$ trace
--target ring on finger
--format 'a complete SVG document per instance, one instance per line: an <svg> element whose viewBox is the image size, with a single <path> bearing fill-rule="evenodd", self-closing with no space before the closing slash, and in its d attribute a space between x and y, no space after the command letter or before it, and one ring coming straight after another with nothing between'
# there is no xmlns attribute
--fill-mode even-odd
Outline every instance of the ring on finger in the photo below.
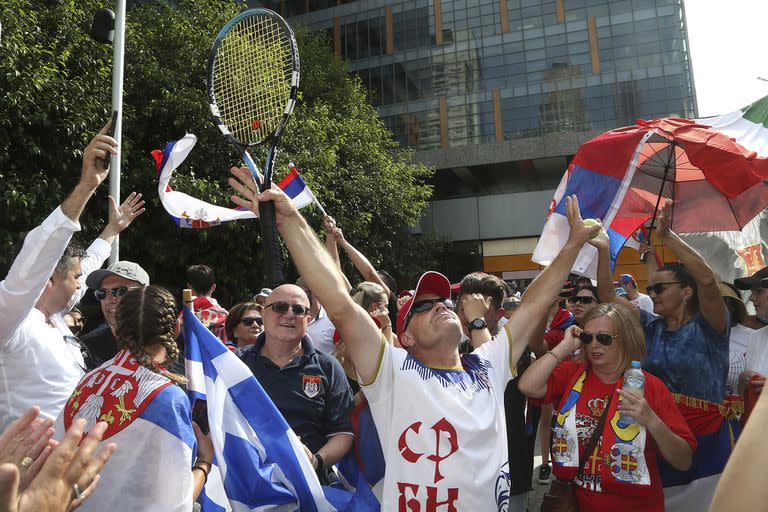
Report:
<svg viewBox="0 0 768 512"><path fill-rule="evenodd" d="M29 468L32 464L34 460L34 459L28 456L26 456L21 460L20 465L23 468Z"/></svg>
<svg viewBox="0 0 768 512"><path fill-rule="evenodd" d="M72 487L75 497L74 499L77 500L81 498L81 491L79 485L76 483L75 482L72 486Z"/></svg>

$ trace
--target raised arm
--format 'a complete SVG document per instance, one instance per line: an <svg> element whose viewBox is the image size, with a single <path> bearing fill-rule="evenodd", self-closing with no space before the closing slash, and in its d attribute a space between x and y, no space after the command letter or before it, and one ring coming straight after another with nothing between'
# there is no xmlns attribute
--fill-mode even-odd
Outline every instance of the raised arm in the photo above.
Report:
<svg viewBox="0 0 768 512"><path fill-rule="evenodd" d="M525 395L531 398L542 398L546 396L547 390L547 382L555 367L561 362L566 360L572 352L579 348L581 344L578 336L581 331L579 327L574 325L568 328L565 332L564 338L559 344L536 359L536 360L523 374L520 378L518 384L519 390Z"/></svg>
<svg viewBox="0 0 768 512"><path fill-rule="evenodd" d="M598 300L601 303L607 303L612 302L619 303L628 308L639 320L640 316L640 309L625 298L616 295L614 291L613 280L613 275L610 264L610 240L605 230L601 230L599 235L588 242L598 250L598 271L597 278Z"/></svg>
<svg viewBox="0 0 768 512"><path fill-rule="evenodd" d="M550 266L543 270L531 284L526 291L518 309L508 323L510 332L517 335L513 345L511 357L515 364L538 331L537 327L542 316L546 317L549 308L556 299L583 245L596 232L603 228L599 223L588 227L583 222L576 196L571 196L566 199L567 218L570 226L570 231L568 240Z"/></svg>
<svg viewBox="0 0 768 512"><path fill-rule="evenodd" d="M387 297L391 296L391 291L379 275L374 267L366 257L346 240L341 229L338 228L333 232L336 237L336 242L340 245L362 276L365 281L373 282L383 287Z"/></svg>
<svg viewBox="0 0 768 512"><path fill-rule="evenodd" d="M673 251L680 261L686 268L697 283L698 291L698 300L701 313L713 329L722 335L727 331L729 319L727 309L719 287L719 283L716 275L703 258L698 253L671 230L671 215L672 201L668 200L663 207L658 217L657 234L668 248Z"/></svg>
<svg viewBox="0 0 768 512"><path fill-rule="evenodd" d="M113 197L109 195L109 221L98 238L89 246L81 261L81 268L80 287L73 295L67 304L66 311L71 310L82 298L87 290L85 282L90 273L100 268L111 252L111 246L118 234L125 230L133 220L144 212L142 195L133 191L118 208Z"/></svg>
<svg viewBox="0 0 768 512"><path fill-rule="evenodd" d="M364 385L372 381L378 368L379 357L381 350L381 333L367 312L354 302L348 292L344 279L333 261L305 220L284 193L276 188L257 194L248 168L232 168L231 171L235 178L230 178L229 183L241 196L232 196L232 200L237 204L250 209L258 214L258 202L275 201L277 227L291 255L300 275L304 277L309 287L326 309L332 321L343 337L357 372L362 377Z"/></svg>
<svg viewBox="0 0 768 512"><path fill-rule="evenodd" d="M109 123L91 141L84 151L81 179L72 192L57 209L48 216L42 224L28 233L21 250L15 259L6 277L0 284L0 344L6 344L18 327L40 298L44 288L71 239L73 233L80 230L78 219L85 205L96 189L108 173L101 158L108 153L115 154L116 141L106 135Z"/></svg>

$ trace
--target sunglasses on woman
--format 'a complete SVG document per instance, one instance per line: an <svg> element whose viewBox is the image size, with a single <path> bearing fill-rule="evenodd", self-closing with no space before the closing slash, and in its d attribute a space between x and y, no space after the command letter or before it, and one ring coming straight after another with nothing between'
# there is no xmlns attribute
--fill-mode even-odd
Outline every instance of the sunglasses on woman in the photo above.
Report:
<svg viewBox="0 0 768 512"><path fill-rule="evenodd" d="M275 313L282 314L286 314L288 311L290 309L294 315L300 317L308 315L310 311L310 308L300 304L290 304L286 302L282 301L278 301L264 306L264 308L271 308Z"/></svg>
<svg viewBox="0 0 768 512"><path fill-rule="evenodd" d="M443 304L447 309L454 310L456 306L452 300L447 298L434 298L432 299L426 299L417 301L413 303L408 313L404 324L403 331L405 331L413 315L418 313L422 313L430 310L438 303Z"/></svg>
<svg viewBox="0 0 768 512"><path fill-rule="evenodd" d="M587 305L592 303L595 302L595 298L590 296L577 296L573 298L573 303L579 303Z"/></svg>
<svg viewBox="0 0 768 512"><path fill-rule="evenodd" d="M94 290L94 295L97 300L101 301L105 300L108 296L110 294L115 298L123 296L127 291L137 287L131 287L124 285L115 288L107 289L101 288Z"/></svg>
<svg viewBox="0 0 768 512"><path fill-rule="evenodd" d="M243 317L240 322L243 326L249 327L253 325L255 321L255 323L260 326L263 325L263 319L260 317Z"/></svg>
<svg viewBox="0 0 768 512"><path fill-rule="evenodd" d="M646 291L649 295L652 293L659 295L665 290L668 285L675 284L682 284L679 282L660 282L646 287Z"/></svg>
<svg viewBox="0 0 768 512"><path fill-rule="evenodd" d="M605 332L591 333L586 331L582 331L578 336L581 342L586 345L592 342L593 338L596 338L599 343L604 346L609 346L618 335L613 335L609 333Z"/></svg>

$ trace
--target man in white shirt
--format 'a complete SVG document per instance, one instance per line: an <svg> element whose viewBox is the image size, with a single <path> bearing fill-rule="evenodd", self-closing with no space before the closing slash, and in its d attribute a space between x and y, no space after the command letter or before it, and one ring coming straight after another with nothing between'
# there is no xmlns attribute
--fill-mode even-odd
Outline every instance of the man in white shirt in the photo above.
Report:
<svg viewBox="0 0 768 512"><path fill-rule="evenodd" d="M553 263L531 284L523 301L506 327L518 337L513 341L502 335L492 340L488 329L480 325L488 306L481 298L463 303L466 318L476 327L471 330L473 346L485 341L475 352L460 357L458 349L462 331L461 324L450 300L450 282L438 272L427 272L420 279L413 297L399 310L397 328L402 349L386 343L369 314L352 301L339 270L298 211L280 190L272 190L256 195L247 168L231 170L238 179L229 182L244 197L232 196L237 204L258 212L257 201L275 200L277 226L304 281L322 303L345 341L376 424L386 463L381 510L450 510L473 511L504 510L508 502L509 478L503 404L504 389L513 372L512 367L538 328L540 318L555 300L581 248L602 226L584 226L575 198L567 198L568 217L571 228L568 240Z"/></svg>
<svg viewBox="0 0 768 512"><path fill-rule="evenodd" d="M333 342L333 337L335 330L335 326L328 317L327 313L314 295L305 283L304 278L300 278L296 281L296 285L300 287L305 291L310 301L310 319L306 331L309 336L314 348L328 354L333 354L335 346Z"/></svg>
<svg viewBox="0 0 768 512"><path fill-rule="evenodd" d="M638 292L637 284L633 276L629 274L622 274L616 282L614 282L614 286L618 286L624 289L627 293L626 297L629 302L641 309L649 313L653 314L653 301L648 295Z"/></svg>
<svg viewBox="0 0 768 512"><path fill-rule="evenodd" d="M39 405L41 417L56 419L84 372L85 364L80 345L66 326L61 313L74 306L84 292L83 281L87 274L100 267L109 254L112 241L143 210L139 204L127 201L118 208L110 196L110 221L98 239L85 251L69 244L73 233L80 230L78 220L87 202L108 174L107 162L110 154L116 154L116 141L107 134L108 124L91 141L84 151L80 181L64 202L45 219L42 224L28 233L21 249L4 280L0 284L0 432L32 405Z"/></svg>
<svg viewBox="0 0 768 512"><path fill-rule="evenodd" d="M752 331L747 345L745 361L745 371L740 375L739 390L742 395L747 385L751 386L756 393L760 393L764 387L765 377L768 377L768 326ZM734 283L737 288L751 291L750 300L754 307L757 318L764 323L768 323L768 266L749 277L736 279Z"/></svg>

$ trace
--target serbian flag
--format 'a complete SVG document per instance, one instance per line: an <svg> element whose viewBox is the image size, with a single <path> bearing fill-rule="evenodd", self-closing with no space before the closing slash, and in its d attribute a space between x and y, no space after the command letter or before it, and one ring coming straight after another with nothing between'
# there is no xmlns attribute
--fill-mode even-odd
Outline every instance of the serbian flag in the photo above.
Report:
<svg viewBox="0 0 768 512"><path fill-rule="evenodd" d="M163 207L177 225L182 228L205 228L215 226L228 221L257 218L255 214L249 210L242 208L231 208L215 205L181 192L175 191L169 185L174 171L182 164L192 150L197 140L196 136L192 134L186 134L182 139L167 143L163 150L152 150L152 155L155 160L158 174L158 194ZM291 192L286 191L299 209L311 202L314 197L298 174L294 166L288 176L277 185L286 190L282 185L291 174L295 173L299 181L307 192L298 191L294 197ZM289 181L292 191L298 190L298 186ZM305 200L307 193L311 200Z"/></svg>
<svg viewBox="0 0 768 512"><path fill-rule="evenodd" d="M289 163L290 172L277 184L293 201L297 208L301 208L317 200L315 196L306 184L293 163Z"/></svg>
<svg viewBox="0 0 768 512"><path fill-rule="evenodd" d="M568 240L569 228L566 213L566 197L575 194L578 198L583 218L601 219L609 237L612 269L619 251L626 241L648 217L647 212L628 211L624 208L625 198L636 169L641 145L651 136L650 132L633 131L616 133L608 132L582 145L569 166L557 189L551 205L548 219L532 258L534 262L547 266L551 263ZM597 275L597 250L589 245L584 245L573 267L573 272L595 279Z"/></svg>

